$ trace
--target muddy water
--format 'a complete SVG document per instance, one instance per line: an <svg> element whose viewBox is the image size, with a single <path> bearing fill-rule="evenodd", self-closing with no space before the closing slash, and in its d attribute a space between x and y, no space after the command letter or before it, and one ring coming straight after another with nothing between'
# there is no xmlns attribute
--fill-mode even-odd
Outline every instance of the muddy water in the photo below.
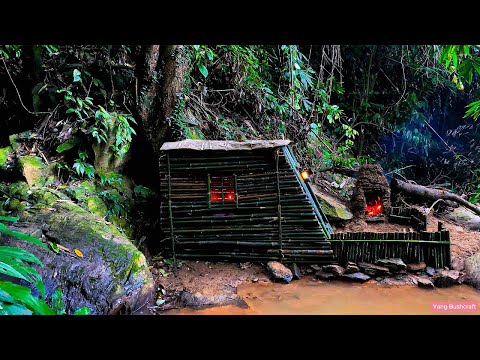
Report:
<svg viewBox="0 0 480 360"><path fill-rule="evenodd" d="M443 289L427 290L412 286L386 287L376 283L358 284L339 282L320 282L309 279L303 279L287 285L270 283L248 283L239 286L238 293L248 305L248 310L233 306L224 306L198 310L184 309L172 311L168 314L210 314L214 315L243 314L285 315L290 314L421 314L444 314L432 311L432 302L474 302L480 304L480 292L466 285L461 285ZM463 314L480 314L479 312Z"/></svg>

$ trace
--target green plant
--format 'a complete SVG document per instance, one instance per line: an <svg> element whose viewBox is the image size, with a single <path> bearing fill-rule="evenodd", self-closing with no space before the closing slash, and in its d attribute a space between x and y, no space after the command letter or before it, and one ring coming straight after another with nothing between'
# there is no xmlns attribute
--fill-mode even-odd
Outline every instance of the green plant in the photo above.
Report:
<svg viewBox="0 0 480 360"><path fill-rule="evenodd" d="M475 74L480 75L480 58L479 54L480 48L478 45L445 45L440 54L439 61L447 70L451 77L451 81L456 85L458 90L464 90L464 82L472 84ZM480 115L480 100L477 100L470 103L466 106L467 110L464 117L471 117L476 121Z"/></svg>
<svg viewBox="0 0 480 360"><path fill-rule="evenodd" d="M101 174L100 175L100 179L102 186L109 185L116 185L114 184L121 185L123 181L123 180L122 176L120 174L113 172L109 172L111 173Z"/></svg>
<svg viewBox="0 0 480 360"><path fill-rule="evenodd" d="M114 188L110 190L105 190L100 192L99 195L107 207L107 215L111 215L120 217L128 215L127 207L124 200L118 193Z"/></svg>
<svg viewBox="0 0 480 360"><path fill-rule="evenodd" d="M111 99L107 100L107 94L102 83L99 79L92 77L88 71L82 72L75 68L72 73L72 77L73 84L66 88L57 90L57 93L62 93L67 107L66 114L74 114L77 119L78 125L81 130L90 135L98 144L103 143L109 144L109 148L117 158L121 158L128 152L132 138L136 133L132 125L137 124L131 113L121 113L117 111L118 105ZM89 96L92 86L98 88L98 90L103 96L105 100L105 106L94 104L94 98ZM67 150L78 144L78 143L68 143L64 146L60 145L57 149L58 153ZM84 83L90 79L90 84L88 90Z"/></svg>
<svg viewBox="0 0 480 360"><path fill-rule="evenodd" d="M72 168L74 169L79 176L83 176L85 175L89 178L93 178L95 175L95 171L94 166L90 164L86 162L86 161L88 157L87 153L84 151L79 151L78 154L78 158L76 159L74 164Z"/></svg>
<svg viewBox="0 0 480 360"><path fill-rule="evenodd" d="M218 56L213 50L206 45L193 45L194 53L194 63L204 78L208 77L208 70L207 68L208 62L213 61L214 58Z"/></svg>

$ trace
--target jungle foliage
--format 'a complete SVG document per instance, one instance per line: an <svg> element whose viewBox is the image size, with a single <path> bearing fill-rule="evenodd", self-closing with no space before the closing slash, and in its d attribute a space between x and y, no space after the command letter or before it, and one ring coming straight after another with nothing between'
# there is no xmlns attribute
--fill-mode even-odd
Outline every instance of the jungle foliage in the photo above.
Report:
<svg viewBox="0 0 480 360"><path fill-rule="evenodd" d="M446 188L466 196L474 203L480 202L480 135L478 118L480 114L480 47L476 45L318 45L198 45L176 46L102 45L0 45L0 149L8 144L9 136L27 131L35 136L27 149L15 151L37 152L56 163L59 182L79 181L88 177L97 184L97 194L108 208L106 218L127 218L131 212L131 203L122 184L125 166L132 157L134 182L156 177L156 168L141 162L159 147L154 141L178 140L183 138L236 140L286 138L293 140L297 157L304 166L312 169L317 179L333 180L326 170L338 167L355 167L363 163L379 161L386 170L428 185ZM16 281L0 281L0 313L37 314L64 314L62 294L56 290L47 306L42 280L33 266L43 266L31 253L19 248L0 246L0 272ZM0 232L45 247L38 239L10 230L4 223L18 220L12 216L0 217ZM135 197L150 196L154 192L138 183L133 192Z"/></svg>

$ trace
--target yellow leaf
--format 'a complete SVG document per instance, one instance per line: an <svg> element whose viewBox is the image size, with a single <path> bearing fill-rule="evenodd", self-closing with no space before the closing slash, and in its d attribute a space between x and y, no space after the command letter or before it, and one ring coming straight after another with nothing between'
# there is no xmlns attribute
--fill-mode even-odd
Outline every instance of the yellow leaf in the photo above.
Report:
<svg viewBox="0 0 480 360"><path fill-rule="evenodd" d="M83 257L83 253L78 249L74 249L74 253L79 257Z"/></svg>

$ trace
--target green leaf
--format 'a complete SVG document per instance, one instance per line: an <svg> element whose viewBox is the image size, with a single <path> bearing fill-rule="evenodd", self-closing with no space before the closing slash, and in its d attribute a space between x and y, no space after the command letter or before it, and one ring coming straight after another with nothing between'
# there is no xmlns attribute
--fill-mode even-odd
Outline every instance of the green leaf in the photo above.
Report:
<svg viewBox="0 0 480 360"><path fill-rule="evenodd" d="M65 314L65 304L63 300L63 293L61 288L59 287L58 286L52 294L52 307L55 312L60 315L61 314Z"/></svg>
<svg viewBox="0 0 480 360"><path fill-rule="evenodd" d="M28 251L20 248L7 246L0 246L0 256L10 256L15 259L37 264L41 266L43 266L43 264L35 255Z"/></svg>
<svg viewBox="0 0 480 360"><path fill-rule="evenodd" d="M16 300L12 297L6 292L0 288L0 305L3 302L7 302L14 303L15 301Z"/></svg>
<svg viewBox="0 0 480 360"><path fill-rule="evenodd" d="M74 69L73 74L73 82L80 82L81 80L81 73L78 69Z"/></svg>
<svg viewBox="0 0 480 360"><path fill-rule="evenodd" d="M1 310L0 311L0 315L32 315L32 311L28 310L25 306L18 304L12 304L10 305L3 305L3 309Z"/></svg>
<svg viewBox="0 0 480 360"><path fill-rule="evenodd" d="M61 153L65 151L67 151L75 147L80 142L78 138L77 137L73 137L60 145L56 148L57 153Z"/></svg>
<svg viewBox="0 0 480 360"><path fill-rule="evenodd" d="M59 249L57 244L53 242L49 242L49 245L52 250L56 253L59 253Z"/></svg>
<svg viewBox="0 0 480 360"><path fill-rule="evenodd" d="M86 306L85 306L83 307L82 307L76 310L73 315L86 315L90 314L91 310L91 309Z"/></svg>
<svg viewBox="0 0 480 360"><path fill-rule="evenodd" d="M66 113L66 114L75 112L76 109L72 108L68 108L70 109L67 109L65 113Z"/></svg>
<svg viewBox="0 0 480 360"><path fill-rule="evenodd" d="M204 64L198 64L198 66L199 70L204 77L205 79L208 75L208 71Z"/></svg>
<svg viewBox="0 0 480 360"><path fill-rule="evenodd" d="M47 249L47 246L39 239L29 235L19 232L8 229L4 224L0 223L0 232L14 237L18 239L26 241L40 246L46 249Z"/></svg>
<svg viewBox="0 0 480 360"><path fill-rule="evenodd" d="M16 222L20 219L18 217L8 216L0 216L0 221L5 221Z"/></svg>
<svg viewBox="0 0 480 360"><path fill-rule="evenodd" d="M24 286L14 284L8 281L0 281L0 289L7 293L18 302L25 305L28 309L33 310L34 313L42 315L55 315L54 311L43 301L33 296L30 289Z"/></svg>

